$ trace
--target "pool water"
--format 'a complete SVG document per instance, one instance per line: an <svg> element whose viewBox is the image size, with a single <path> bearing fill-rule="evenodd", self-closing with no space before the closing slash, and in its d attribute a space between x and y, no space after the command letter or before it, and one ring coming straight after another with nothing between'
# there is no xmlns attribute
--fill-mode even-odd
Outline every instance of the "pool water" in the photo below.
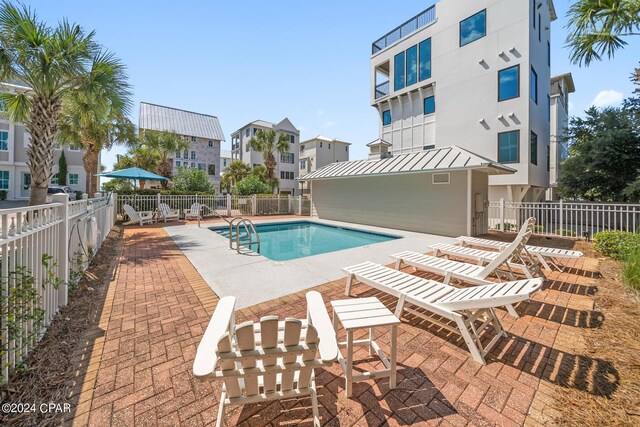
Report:
<svg viewBox="0 0 640 427"><path fill-rule="evenodd" d="M368 245L401 238L397 236L386 235L304 221L298 222L258 225L254 226L260 237L260 254L272 260L283 261ZM217 233L227 238L229 234L228 228L220 229L214 229ZM258 245L254 245L251 249L256 250ZM242 232L240 238L247 237Z"/></svg>

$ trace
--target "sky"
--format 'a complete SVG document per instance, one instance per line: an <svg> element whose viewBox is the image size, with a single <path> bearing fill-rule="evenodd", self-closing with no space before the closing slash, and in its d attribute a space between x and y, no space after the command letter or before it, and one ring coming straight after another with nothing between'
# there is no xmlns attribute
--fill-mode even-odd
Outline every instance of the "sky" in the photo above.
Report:
<svg viewBox="0 0 640 427"><path fill-rule="evenodd" d="M257 1L135 0L84 1L78 0L27 0L25 4L31 6L44 21L54 24L64 18L96 32L96 39L120 58L128 67L134 102L131 118L137 125L140 100L218 116L226 138L221 149L230 150L230 133L259 118L276 123L287 116L301 132L302 141L320 135L352 142L351 159L366 158L368 151L365 145L378 137L378 115L370 103L370 64L371 42L431 5L433 1L401 0L325 0L317 2L293 0ZM640 37L628 39L629 45L612 59L594 63L588 69L569 62L569 50L564 46L566 37L566 11L572 1L555 0L558 20L552 23L552 75L572 72L577 91L570 95L570 114L579 115L590 106L617 105L635 89L629 79L634 67L639 67ZM103 153L102 162L110 171L118 153L125 153L125 149L119 147Z"/></svg>

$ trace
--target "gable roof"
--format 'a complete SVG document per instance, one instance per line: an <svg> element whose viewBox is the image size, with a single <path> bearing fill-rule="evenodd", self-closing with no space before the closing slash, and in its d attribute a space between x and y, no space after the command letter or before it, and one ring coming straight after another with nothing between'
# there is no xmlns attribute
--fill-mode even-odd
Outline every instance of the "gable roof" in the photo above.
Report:
<svg viewBox="0 0 640 427"><path fill-rule="evenodd" d="M144 102L140 102L139 127L141 129L160 131L168 131L183 135L198 137L208 139L223 141L224 137L218 118L214 116Z"/></svg>
<svg viewBox="0 0 640 427"><path fill-rule="evenodd" d="M424 151L400 155L388 158L376 160L364 160L333 163L299 178L302 181L347 177L392 174L440 171L475 169L488 169L491 174L512 174L516 170L456 146L450 146Z"/></svg>

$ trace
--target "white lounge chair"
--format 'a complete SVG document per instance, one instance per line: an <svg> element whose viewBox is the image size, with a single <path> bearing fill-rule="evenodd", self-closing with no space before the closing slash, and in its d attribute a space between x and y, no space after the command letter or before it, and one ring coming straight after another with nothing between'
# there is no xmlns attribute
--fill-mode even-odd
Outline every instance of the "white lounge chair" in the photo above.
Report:
<svg viewBox="0 0 640 427"><path fill-rule="evenodd" d="M162 219L166 222L173 219L178 220L180 215L178 210L172 210L167 203L160 203L159 208L159 212Z"/></svg>
<svg viewBox="0 0 640 427"><path fill-rule="evenodd" d="M349 295L355 279L380 291L398 298L395 315L400 319L404 310L421 317L449 331L460 334L463 338L472 356L477 362L485 364L485 356L505 333L493 310L495 307L508 306L527 299L542 286L543 282L540 278L489 284L459 289L449 285L422 278L370 262L360 264L342 269L348 274L345 294ZM491 325L497 334L486 346L482 345L480 333ZM455 323L455 326L448 322L429 316L420 311L405 307L407 303L434 314Z"/></svg>
<svg viewBox="0 0 640 427"><path fill-rule="evenodd" d="M551 263L558 271L563 271L562 263L557 259L577 259L583 256L583 253L579 251L528 245L524 247L532 256L536 257L542 266L549 271L553 270L550 265ZM461 246L472 246L504 250L510 243L466 236L461 236L456 239Z"/></svg>
<svg viewBox="0 0 640 427"><path fill-rule="evenodd" d="M198 347L193 366L194 376L201 379L222 379L224 383L220 400L216 426L222 426L226 405L254 403L278 399L294 398L307 395L311 396L314 426L320 427L318 407L315 385L314 368L330 365L337 359L339 351L334 329L321 296L317 291L306 293L307 307L307 320L289 319L281 321L275 316L262 317L259 323L245 322L236 326L234 316L236 297L225 296L219 302Z"/></svg>
<svg viewBox="0 0 640 427"><path fill-rule="evenodd" d="M185 209L185 219L187 220L192 219L196 219L196 220L201 218L201 212L202 206L201 204L196 202L192 204L190 209Z"/></svg>
<svg viewBox="0 0 640 427"><path fill-rule="evenodd" d="M130 220L125 223L125 225L136 224L140 224L141 226L147 223L153 223L153 212L147 211L142 211L138 212L130 205L124 204L123 208Z"/></svg>

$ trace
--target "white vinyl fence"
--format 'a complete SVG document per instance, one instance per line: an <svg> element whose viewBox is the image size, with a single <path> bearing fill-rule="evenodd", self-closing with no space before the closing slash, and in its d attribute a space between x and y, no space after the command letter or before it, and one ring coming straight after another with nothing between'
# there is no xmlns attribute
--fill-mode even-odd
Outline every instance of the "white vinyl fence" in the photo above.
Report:
<svg viewBox="0 0 640 427"><path fill-rule="evenodd" d="M572 237L582 237L590 239L595 233L606 230L620 230L635 233L640 231L640 205L634 204L601 203L591 202L566 202L562 201L554 202L508 202L501 199L497 201L489 201L489 227L498 230L517 231L522 223L529 217L536 217L536 225L534 233Z"/></svg>
<svg viewBox="0 0 640 427"><path fill-rule="evenodd" d="M67 304L70 279L77 279L87 266L93 254L98 250L114 223L114 204L111 196L69 202L66 195L54 195L52 204L30 207L0 210L0 385L6 381L41 337L60 307Z"/></svg>
<svg viewBox="0 0 640 427"><path fill-rule="evenodd" d="M173 210L183 211L190 208L195 202L207 207L203 209L203 215L239 216L244 215L258 216L271 215L284 215L289 214L311 216L311 200L304 196L255 196L209 195L158 195L116 195L116 205L118 213L124 213L123 204L129 204L137 211L153 211L159 208L160 203L166 203Z"/></svg>

